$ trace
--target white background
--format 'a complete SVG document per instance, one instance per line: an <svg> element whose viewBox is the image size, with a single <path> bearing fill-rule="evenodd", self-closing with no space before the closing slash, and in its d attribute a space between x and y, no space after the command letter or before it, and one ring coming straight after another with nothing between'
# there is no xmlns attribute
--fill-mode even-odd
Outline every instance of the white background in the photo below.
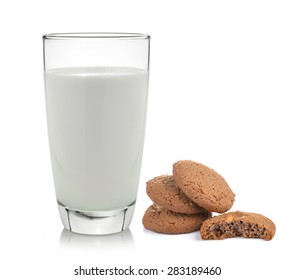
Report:
<svg viewBox="0 0 294 280"><path fill-rule="evenodd" d="M293 250L293 218L292 214L294 174L293 94L294 90L294 1L191 1L185 0L113 1L86 0L14 1L1 1L0 8L0 165L0 208L1 212L0 231L1 279L104 279L103 277L76 277L72 271L80 265L86 268L97 266L101 268L114 267L157 268L166 272L156 277L126 277L122 279L172 279L176 277L165 276L168 266L221 266L222 276L183 276L179 279L262 279L271 278L289 279L293 273L289 258ZM89 31L136 32L151 34L151 47L150 87L145 149L136 211L130 230L124 233L110 237L87 237L69 234L63 230L56 207L47 138L44 92L43 87L42 34L56 32L75 32ZM179 159L191 159L208 165L223 175L236 194L236 201L232 209L262 213L275 221L277 229L276 236L270 241L237 238L223 241L202 241L198 233L172 236L156 234L144 230L141 221L144 211L151 203L145 192L145 182L158 175L171 173L172 164Z"/></svg>

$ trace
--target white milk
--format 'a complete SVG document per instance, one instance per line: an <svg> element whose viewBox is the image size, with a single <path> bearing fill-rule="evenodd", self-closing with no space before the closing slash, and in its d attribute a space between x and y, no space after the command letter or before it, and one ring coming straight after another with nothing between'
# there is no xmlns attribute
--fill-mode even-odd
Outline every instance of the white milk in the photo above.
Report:
<svg viewBox="0 0 294 280"><path fill-rule="evenodd" d="M45 71L45 83L48 129L53 172L57 199L60 203L73 209L82 210L110 210L124 207L132 203L136 200L142 157L145 127L148 85L148 72L133 68L111 67L87 67L83 68L68 68Z"/></svg>

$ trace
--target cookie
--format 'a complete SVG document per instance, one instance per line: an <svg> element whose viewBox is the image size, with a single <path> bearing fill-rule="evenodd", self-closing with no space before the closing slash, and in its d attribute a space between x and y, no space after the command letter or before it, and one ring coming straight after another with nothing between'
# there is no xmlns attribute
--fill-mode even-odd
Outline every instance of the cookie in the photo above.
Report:
<svg viewBox="0 0 294 280"><path fill-rule="evenodd" d="M161 206L166 209L179 213L190 214L195 214L205 212L207 211L193 202L178 188L175 181L171 175L163 175L154 178L148 181L146 185L147 185L146 190L147 194L153 202Z"/></svg>
<svg viewBox="0 0 294 280"><path fill-rule="evenodd" d="M181 234L193 232L199 230L201 225L207 218L211 217L211 213L207 212L202 213L198 214L191 214L193 215L177 213L163 208L156 204L154 204L147 208L142 221L145 228L152 231L159 233L170 234Z"/></svg>
<svg viewBox="0 0 294 280"><path fill-rule="evenodd" d="M214 239L221 240L227 238L235 237L256 238L261 238L265 240L270 240L274 237L275 233L275 224L268 218L260 214L237 211L216 216L207 220L203 223L201 227L200 232L202 239Z"/></svg>
<svg viewBox="0 0 294 280"><path fill-rule="evenodd" d="M193 161L187 160L183 160L176 162L173 166L173 176L179 188L194 202L198 205L204 208L210 212L214 212L223 213L227 211L233 206L234 200L235 195L227 183L222 176L212 169L202 164Z"/></svg>

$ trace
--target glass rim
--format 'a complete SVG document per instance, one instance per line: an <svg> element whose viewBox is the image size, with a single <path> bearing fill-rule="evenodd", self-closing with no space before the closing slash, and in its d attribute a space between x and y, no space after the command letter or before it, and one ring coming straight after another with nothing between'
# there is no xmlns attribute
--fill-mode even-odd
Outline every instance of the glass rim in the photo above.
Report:
<svg viewBox="0 0 294 280"><path fill-rule="evenodd" d="M54 33L46 34L42 36L44 40L49 40L47 39L54 40L59 40L80 39L150 39L150 35L139 33L133 33L113 32L73 32L71 33Z"/></svg>

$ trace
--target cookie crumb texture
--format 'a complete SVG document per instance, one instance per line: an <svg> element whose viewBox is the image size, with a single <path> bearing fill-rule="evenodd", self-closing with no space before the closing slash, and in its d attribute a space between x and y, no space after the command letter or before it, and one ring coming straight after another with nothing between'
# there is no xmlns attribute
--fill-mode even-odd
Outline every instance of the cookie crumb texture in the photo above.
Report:
<svg viewBox="0 0 294 280"><path fill-rule="evenodd" d="M201 227L200 232L202 239L211 240L222 240L228 238L236 237L255 238L260 238L266 240L270 240L274 237L275 233L275 224L268 218L260 214L237 211L216 216L207 220L203 223Z"/></svg>
<svg viewBox="0 0 294 280"><path fill-rule="evenodd" d="M193 232L199 230L203 222L210 217L211 217L211 213L207 212L202 213L198 214L191 214L193 215L177 213L163 208L156 204L154 204L147 208L142 221L145 228L152 231L159 233L170 234L181 234Z"/></svg>
<svg viewBox="0 0 294 280"><path fill-rule="evenodd" d="M195 162L190 160L180 160L173 165L173 175L176 182L178 186L193 202L211 212L223 213L227 211L231 208L233 204L235 199L235 195L223 177L216 172L212 169L200 163Z"/></svg>

